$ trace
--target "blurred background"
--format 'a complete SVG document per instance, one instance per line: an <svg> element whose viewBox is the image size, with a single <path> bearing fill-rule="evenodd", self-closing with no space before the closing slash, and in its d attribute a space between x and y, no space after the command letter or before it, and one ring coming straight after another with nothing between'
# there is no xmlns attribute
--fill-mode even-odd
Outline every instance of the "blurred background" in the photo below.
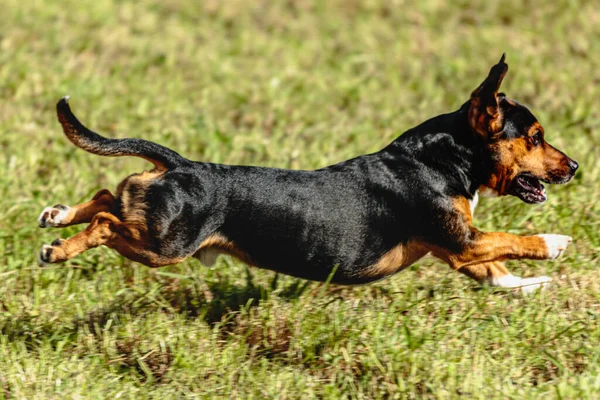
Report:
<svg viewBox="0 0 600 400"><path fill-rule="evenodd" d="M163 396L258 397L447 398L467 394L474 397L557 396L593 398L598 389L598 279L600 196L600 108L600 9L596 1L487 1L477 5L467 1L181 1L3 1L0 31L0 396L20 398L146 396L155 392ZM519 233L550 232L572 235L576 242L560 262L517 262L510 266L519 275L551 275L558 284L550 294L530 299L476 290L474 284L433 260L426 260L390 280L358 288L325 287L249 268L225 256L210 270L193 261L155 271L125 260L106 248L90 251L64 266L41 270L34 261L39 248L59 236L71 236L83 227L42 232L34 221L43 207L57 203L74 204L87 199L102 187L113 189L126 175L150 167L142 160L98 158L72 146L63 135L53 110L58 99L68 93L73 110L89 128L111 137L136 137L154 140L196 160L300 169L318 168L384 147L402 132L431 117L458 109L505 51L509 69L501 90L529 107L546 129L546 139L582 165L573 183L548 189L550 200L544 206L527 206L514 199L482 199L475 217L478 227Z"/></svg>

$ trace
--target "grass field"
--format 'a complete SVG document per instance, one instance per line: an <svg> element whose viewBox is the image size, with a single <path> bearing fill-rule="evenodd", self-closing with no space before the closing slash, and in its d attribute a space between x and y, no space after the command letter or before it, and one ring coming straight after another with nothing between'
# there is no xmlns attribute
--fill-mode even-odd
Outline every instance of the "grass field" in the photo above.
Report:
<svg viewBox="0 0 600 400"><path fill-rule="evenodd" d="M488 1L477 7L466 1L227 1L5 1L0 22L0 387L0 398L344 398L599 398L600 388L600 281L597 269L600 258L600 9L595 1ZM141 160L101 158L75 148L66 140L56 120L54 106L59 97L69 93L74 112L91 127L111 137L140 137L160 142L193 159L227 163L312 169L382 148L402 132L432 116L459 108L505 50L510 68L502 86L509 96L528 105L545 127L548 140L580 162L581 168L572 184L548 188L550 200L542 206L527 206L515 198L483 199L474 217L479 228L520 234L557 233L574 236L574 243L557 262L510 262L513 273L525 276L551 275L556 284L546 293L525 297L515 292L484 289L433 259L425 259L397 276L375 284L352 288L310 283L248 267L232 258L222 257L211 270L192 260L156 271L124 259L107 248L94 249L66 264L40 269L34 259L41 245L82 229L41 230L35 220L43 207L57 203L74 204L87 199L102 187L113 189L125 175L150 167Z"/></svg>

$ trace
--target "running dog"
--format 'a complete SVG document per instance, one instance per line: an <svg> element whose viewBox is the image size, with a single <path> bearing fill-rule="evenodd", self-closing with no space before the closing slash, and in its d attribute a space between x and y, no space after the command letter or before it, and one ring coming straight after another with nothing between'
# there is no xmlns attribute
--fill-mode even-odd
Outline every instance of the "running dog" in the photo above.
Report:
<svg viewBox="0 0 600 400"><path fill-rule="evenodd" d="M77 146L91 153L104 156L137 156L155 164L152 170L128 176L118 186L114 195L107 189L100 190L90 201L70 207L60 204L44 209L38 220L40 227L63 227L84 223L89 224L83 231L66 240L60 239L42 247L39 257L41 264L64 262L89 249L104 245L114 249L125 257L151 267L158 267L178 263L191 256L210 267L221 253L232 255L248 264L306 279L344 284L361 284L391 276L429 253L445 262L452 268L484 284L503 287L519 287L528 293L552 281L549 277L520 278L509 273L503 262L510 259L552 260L558 257L571 241L571 237L553 234L520 236L502 232L482 232L473 225L473 213L480 193L495 196L513 195L527 203L543 203L548 198L541 181L552 184L565 184L573 178L579 164L545 141L544 129L527 108L498 91L508 68L504 54L483 82L457 111L437 116L407 131L382 150L317 170L293 170L227 165L190 161L169 148L141 139L110 139L88 130L72 113L66 96L57 103L58 118L68 139Z"/></svg>

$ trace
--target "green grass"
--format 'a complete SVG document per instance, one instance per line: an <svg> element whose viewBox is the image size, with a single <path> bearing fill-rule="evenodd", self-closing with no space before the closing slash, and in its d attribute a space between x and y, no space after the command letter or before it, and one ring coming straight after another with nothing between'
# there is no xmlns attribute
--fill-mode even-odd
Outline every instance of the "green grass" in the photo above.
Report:
<svg viewBox="0 0 600 400"><path fill-rule="evenodd" d="M473 7L465 1L254 1L250 2L188 1L28 1L4 0L0 22L0 372L0 398L172 398L176 397L227 398L432 398L596 398L600 390L600 282L597 270L600 257L600 111L600 11L595 1L548 1L544 4L492 0ZM43 207L57 203L76 204L105 186L113 190L123 176L149 167L141 160L100 158L75 148L63 137L53 109L58 98L69 93L74 112L91 127L111 137L135 136L158 141L195 160L294 168L316 168L382 148L403 131L432 116L459 108L505 50L510 68L502 88L509 96L528 105L546 128L548 140L580 162L580 171L572 184L549 188L550 200L542 206L527 206L512 198L482 200L474 218L479 228L517 233L559 233L574 236L574 243L562 258L553 262L512 262L511 271L522 276L551 275L557 283L545 294L526 297L511 292L483 289L431 258L388 280L355 288L324 286L249 268L234 259L222 256L213 270L191 261L156 271L124 259L105 247L90 251L63 265L40 269L34 259L41 245L82 229L40 230L35 219Z"/></svg>

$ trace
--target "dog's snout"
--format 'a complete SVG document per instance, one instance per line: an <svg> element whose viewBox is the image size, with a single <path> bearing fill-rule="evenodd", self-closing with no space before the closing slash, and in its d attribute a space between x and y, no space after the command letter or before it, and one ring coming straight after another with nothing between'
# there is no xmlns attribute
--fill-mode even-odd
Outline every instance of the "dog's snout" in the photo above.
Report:
<svg viewBox="0 0 600 400"><path fill-rule="evenodd" d="M568 165L570 169L571 174L575 174L576 170L577 170L579 165L578 164L575 160L569 159L568 161Z"/></svg>

